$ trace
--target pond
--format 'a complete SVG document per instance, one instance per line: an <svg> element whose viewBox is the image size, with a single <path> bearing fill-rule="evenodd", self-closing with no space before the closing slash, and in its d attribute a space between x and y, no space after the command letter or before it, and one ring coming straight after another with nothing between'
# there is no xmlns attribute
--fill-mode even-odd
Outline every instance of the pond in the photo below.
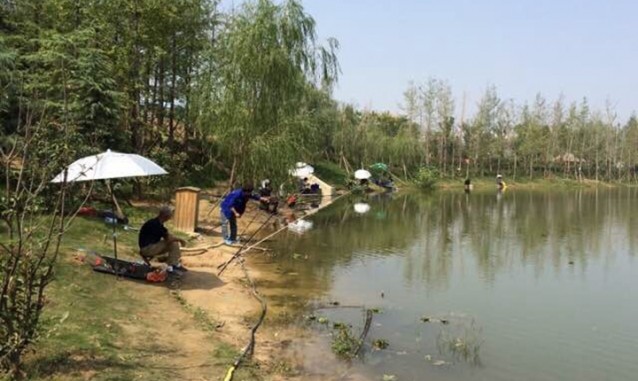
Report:
<svg viewBox="0 0 638 381"><path fill-rule="evenodd" d="M638 262L634 253L638 247L638 192L632 188L600 190L530 191L508 190L504 194L490 193L439 192L431 195L411 194L388 194L342 199L310 218L314 227L303 234L289 232L274 241L274 257L257 256L253 262L259 269L279 276L261 281L260 288L270 301L272 321L288 315L287 324L309 327L315 338L292 346L309 371L328 378L330 371L344 365L334 358L319 360L316 354L330 352L333 322L351 324L353 335L358 336L364 324L364 313L357 306L376 309L360 360L353 361L351 369L371 379L422 380L593 380L637 380L638 372ZM373 350L371 343L381 338L390 345L384 350ZM308 320L310 316L330 320L327 325Z"/></svg>

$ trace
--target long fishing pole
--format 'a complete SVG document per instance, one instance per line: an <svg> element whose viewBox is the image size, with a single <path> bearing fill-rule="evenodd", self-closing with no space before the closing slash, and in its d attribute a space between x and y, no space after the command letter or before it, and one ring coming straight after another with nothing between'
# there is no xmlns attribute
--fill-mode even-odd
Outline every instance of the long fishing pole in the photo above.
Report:
<svg viewBox="0 0 638 381"><path fill-rule="evenodd" d="M211 208L208 212L206 217L208 218L212 212L222 201L230 192L231 191L228 191L222 195Z"/></svg>
<svg viewBox="0 0 638 381"><path fill-rule="evenodd" d="M242 361L247 355L251 355L253 353L255 346L255 333L262 323L265 317L267 310L267 304L263 297L259 294L253 281L250 277L246 268L242 262L242 268L251 287L251 294L262 304L262 312L259 319L256 324L252 327L250 340L248 344L236 359L228 370L224 379L224 381L232 381L235 372L239 367ZM259 230L265 226L268 221L274 214L271 214L268 218L251 237L236 253L232 258L217 268L221 268L218 276L222 273L233 260L238 257L242 250L253 238ZM364 340L370 327L372 311L368 309L365 323L364 332L360 338L360 340ZM287 228L287 226L285 226L269 235L247 249L249 250L257 245ZM342 197L350 193L350 191L334 199L333 202ZM357 350L357 353L360 349L360 346Z"/></svg>
<svg viewBox="0 0 638 381"><path fill-rule="evenodd" d="M248 251L256 247L261 243L276 235L285 230L288 226L287 225L274 232L270 234L245 250L243 250L246 246L249 241L248 241L239 249L237 253L226 262L218 266L218 269L221 269L218 275L222 273L229 264L237 258L242 251ZM339 199L350 194L351 190L347 192L338 196L333 200L329 203L333 203ZM302 220L310 216L319 210L317 209L303 217L297 219L297 221ZM265 226L265 223L257 230L258 231ZM256 231L251 237L251 241L255 235Z"/></svg>
<svg viewBox="0 0 638 381"><path fill-rule="evenodd" d="M270 214L270 215L262 225L252 233L251 237L247 240L229 260L219 266L218 267L219 271L217 275L218 277L223 273L230 263L240 256L242 252L252 240L255 236L270 220L275 214Z"/></svg>
<svg viewBox="0 0 638 381"><path fill-rule="evenodd" d="M244 228L241 233L241 234L238 235L238 237L242 237L248 230L259 214L260 209L257 209L252 218L249 222Z"/></svg>

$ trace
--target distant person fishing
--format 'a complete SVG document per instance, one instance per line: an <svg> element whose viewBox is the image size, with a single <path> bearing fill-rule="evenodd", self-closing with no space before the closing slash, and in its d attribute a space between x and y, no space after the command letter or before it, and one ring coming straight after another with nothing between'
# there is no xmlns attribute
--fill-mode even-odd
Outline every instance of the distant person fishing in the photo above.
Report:
<svg viewBox="0 0 638 381"><path fill-rule="evenodd" d="M497 189L500 191L502 191L506 189L507 187L506 183L503 180L503 179L502 175L498 174L497 175L496 179Z"/></svg>

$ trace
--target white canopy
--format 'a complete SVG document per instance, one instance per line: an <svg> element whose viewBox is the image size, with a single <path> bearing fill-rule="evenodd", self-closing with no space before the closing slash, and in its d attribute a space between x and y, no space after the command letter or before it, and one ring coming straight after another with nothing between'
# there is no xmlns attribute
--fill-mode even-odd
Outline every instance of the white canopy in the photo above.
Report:
<svg viewBox="0 0 638 381"><path fill-rule="evenodd" d="M290 171L290 174L295 177L302 178L307 177L312 174L314 173L314 168L311 166L303 162L297 162L294 169Z"/></svg>
<svg viewBox="0 0 638 381"><path fill-rule="evenodd" d="M371 173L367 170L363 169L360 169L356 171L355 170L354 175L355 179L359 179L360 180L364 179L368 179L371 177Z"/></svg>
<svg viewBox="0 0 638 381"><path fill-rule="evenodd" d="M151 160L136 154L121 153L108 150L106 152L95 155L82 158L74 162L67 167L67 182L74 182L118 178L159 175L168 174L165 170ZM51 181L54 183L59 183L64 181L64 170Z"/></svg>

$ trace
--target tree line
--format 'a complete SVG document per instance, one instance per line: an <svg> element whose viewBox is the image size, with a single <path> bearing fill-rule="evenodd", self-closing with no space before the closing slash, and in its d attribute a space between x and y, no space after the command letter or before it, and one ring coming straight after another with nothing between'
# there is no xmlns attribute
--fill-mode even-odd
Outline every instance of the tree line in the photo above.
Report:
<svg viewBox="0 0 638 381"><path fill-rule="evenodd" d="M532 103L516 104L513 99L502 99L494 86L488 87L478 102L475 114L464 119L465 110L461 110L461 121L455 120L455 104L450 86L447 82L432 78L423 84L410 84L404 94L404 110L408 119L418 127L418 137L423 143L425 157L421 160L427 165L435 165L446 177L461 173L482 176L502 173L518 178L561 176L583 179L634 181L638 167L638 119L632 114L626 122L620 121L616 111L609 101L602 110L593 110L585 97L579 102L567 103L562 95L553 101L545 98L539 92Z"/></svg>
<svg viewBox="0 0 638 381"><path fill-rule="evenodd" d="M434 78L422 83L410 83L404 94L402 114L375 112L337 103L330 94L339 74L336 39L318 40L314 20L297 0L278 3L268 0L247 1L234 10L223 10L217 0L86 0L4 0L0 2L0 118L3 147L20 137L20 128L26 121L46 125L47 142L54 145L63 125L66 132L64 140L76 156L97 153L108 148L149 156L171 172L170 184L213 178L256 179L266 176L283 181L294 161L332 161L348 171L380 161L389 164L395 173L408 177L423 167L435 168L444 177L490 176L497 172L518 178L556 175L604 180L634 180L638 138L638 123L634 116L621 125L611 104L601 111L591 110L586 99L568 105L562 97L550 102L539 94L531 104L520 105L499 96L495 87L488 87L477 105L475 114L466 116L464 103L460 111L449 83Z"/></svg>
<svg viewBox="0 0 638 381"><path fill-rule="evenodd" d="M322 45L317 39L314 21L296 0L279 4L266 0L249 1L233 11L223 12L215 0L116 0L112 1L30 0L13 1L5 0L0 3L0 124L5 151L13 139L21 139L25 123L45 125L52 143L65 127L64 142L70 142L75 156L96 153L107 149L138 153L153 158L172 173L171 183L207 176L228 176L245 180L269 171L279 177L284 177L291 164L312 152L320 123L316 108L326 100L337 75L336 40L328 40Z"/></svg>

